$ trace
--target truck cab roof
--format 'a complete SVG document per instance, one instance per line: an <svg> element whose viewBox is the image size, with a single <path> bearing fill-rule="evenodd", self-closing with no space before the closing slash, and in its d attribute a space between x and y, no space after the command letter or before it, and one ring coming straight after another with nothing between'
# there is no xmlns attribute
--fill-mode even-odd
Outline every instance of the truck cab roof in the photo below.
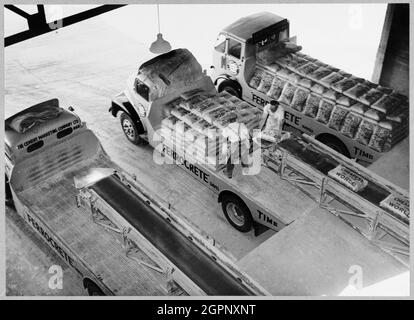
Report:
<svg viewBox="0 0 414 320"><path fill-rule="evenodd" d="M192 83L200 79L205 76L202 70L201 66L188 49L176 49L158 56L142 64L139 69L136 79L149 87L149 100L153 101L166 95L172 92L178 88Z"/></svg>
<svg viewBox="0 0 414 320"><path fill-rule="evenodd" d="M238 38L243 42L247 42L251 40L254 42L258 42L258 41L272 30L277 29L281 29L290 25L287 19L268 12L261 12L259 13L253 14L239 19L223 29L224 33L230 34Z"/></svg>

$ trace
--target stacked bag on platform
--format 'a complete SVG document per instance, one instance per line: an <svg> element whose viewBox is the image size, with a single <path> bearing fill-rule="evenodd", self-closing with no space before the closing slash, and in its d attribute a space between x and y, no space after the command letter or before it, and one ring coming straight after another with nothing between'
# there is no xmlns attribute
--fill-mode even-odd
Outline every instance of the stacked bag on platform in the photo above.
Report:
<svg viewBox="0 0 414 320"><path fill-rule="evenodd" d="M409 124L408 119L409 106L407 97L392 90L378 85L352 75L299 52L289 54L277 59L273 59L265 51L257 53L257 66L248 84L273 99L290 106L294 109L319 122L379 152L387 151L394 145L408 135Z"/></svg>
<svg viewBox="0 0 414 320"><path fill-rule="evenodd" d="M204 163L214 164L218 165L227 151L222 149L227 146L226 141L223 135L223 130L233 123L237 123L245 125L251 135L254 128L258 128L262 113L259 109L233 96L226 92L222 92L218 94L210 94L199 90L195 90L183 94L175 100L171 101L166 105L166 109L171 110L169 115L161 121L161 135L165 141L175 147L183 155L189 156L196 161Z"/></svg>

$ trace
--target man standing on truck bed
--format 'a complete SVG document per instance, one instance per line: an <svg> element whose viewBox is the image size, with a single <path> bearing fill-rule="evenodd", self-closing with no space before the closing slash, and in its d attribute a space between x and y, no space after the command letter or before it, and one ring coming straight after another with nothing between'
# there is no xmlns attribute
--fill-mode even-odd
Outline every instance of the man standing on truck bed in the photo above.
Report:
<svg viewBox="0 0 414 320"><path fill-rule="evenodd" d="M240 162L243 168L248 167L247 160L247 155L251 147L250 138L249 132L246 126L237 122L235 122L230 124L224 129L222 134L226 139L226 146L227 158L226 167L224 171L228 178L232 178L233 169L236 163Z"/></svg>
<svg viewBox="0 0 414 320"><path fill-rule="evenodd" d="M282 129L284 121L284 108L275 100L271 100L270 103L266 104L263 110L263 114L260 126L261 131L260 138L266 140L273 142L279 141L281 137Z"/></svg>

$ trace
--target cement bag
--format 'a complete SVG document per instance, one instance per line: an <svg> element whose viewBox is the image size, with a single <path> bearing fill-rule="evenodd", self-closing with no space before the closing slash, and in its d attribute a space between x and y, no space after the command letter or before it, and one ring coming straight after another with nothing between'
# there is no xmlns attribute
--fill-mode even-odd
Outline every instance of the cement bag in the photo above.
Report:
<svg viewBox="0 0 414 320"><path fill-rule="evenodd" d="M323 97L330 100L335 101L336 101L340 98L341 94L331 89L329 89L323 92Z"/></svg>
<svg viewBox="0 0 414 320"><path fill-rule="evenodd" d="M175 108L171 111L171 114L181 120L183 120L184 117L190 113L189 111L183 108L179 107Z"/></svg>
<svg viewBox="0 0 414 320"><path fill-rule="evenodd" d="M348 78L346 78L342 80L337 82L331 86L331 88L337 91L342 93L350 89L359 83L356 80Z"/></svg>
<svg viewBox="0 0 414 320"><path fill-rule="evenodd" d="M344 95L341 95L337 98L336 103L342 105L346 107L349 107L355 103L357 102Z"/></svg>
<svg viewBox="0 0 414 320"><path fill-rule="evenodd" d="M193 125L194 124L200 121L201 119L200 117L193 113L189 113L183 117L182 120L187 124L192 127Z"/></svg>
<svg viewBox="0 0 414 320"><path fill-rule="evenodd" d="M222 117L228 113L233 112L237 109L236 108L234 105L222 105L218 108L216 108L211 111L207 112L204 112L202 116L205 120L211 123L212 123Z"/></svg>
<svg viewBox="0 0 414 320"><path fill-rule="evenodd" d="M371 89L369 86L362 84L358 84L353 87L347 90L344 94L356 100L363 96L364 95Z"/></svg>
<svg viewBox="0 0 414 320"><path fill-rule="evenodd" d="M264 72L262 76L261 82L257 88L257 90L263 93L267 93L269 90L272 84L273 80L273 75L269 73L265 72Z"/></svg>
<svg viewBox="0 0 414 320"><path fill-rule="evenodd" d="M192 111L195 114L199 116L203 116L201 115L207 110L211 110L211 108L218 107L219 107L219 105L215 103L215 101L211 99L208 99L204 101L196 106Z"/></svg>
<svg viewBox="0 0 414 320"><path fill-rule="evenodd" d="M355 138L357 142L358 142L364 145L368 145L369 142L377 124L376 122L368 119L364 119L360 125Z"/></svg>
<svg viewBox="0 0 414 320"><path fill-rule="evenodd" d="M307 90L301 88L297 88L292 99L291 107L296 110L302 112L303 109L306 103L306 101L310 92Z"/></svg>
<svg viewBox="0 0 414 320"><path fill-rule="evenodd" d="M23 133L30 129L38 123L44 122L50 119L56 118L62 111L63 109L59 107L51 106L44 106L41 110L39 107L37 112L28 112L23 114L19 116L14 117L8 124L13 130L19 133Z"/></svg>
<svg viewBox="0 0 414 320"><path fill-rule="evenodd" d="M383 152L385 148L386 143L390 135L392 130L392 126L390 122L384 121L385 122L380 122L373 133L373 134L368 145L371 148L379 152Z"/></svg>
<svg viewBox="0 0 414 320"><path fill-rule="evenodd" d="M297 69L297 73L298 72L302 75L307 77L310 74L315 71L319 68L319 66L311 62L310 62L306 64Z"/></svg>
<svg viewBox="0 0 414 320"><path fill-rule="evenodd" d="M213 124L219 128L222 129L226 128L229 125L237 121L237 113L233 111L226 113L224 116L217 119L213 121Z"/></svg>
<svg viewBox="0 0 414 320"><path fill-rule="evenodd" d="M335 104L331 101L326 100L322 99L320 103L319 109L316 118L316 120L320 122L325 124L328 123L329 120L333 109Z"/></svg>
<svg viewBox="0 0 414 320"><path fill-rule="evenodd" d="M305 78L301 78L298 82L297 84L302 87L310 89L313 83L310 79Z"/></svg>
<svg viewBox="0 0 414 320"><path fill-rule="evenodd" d="M328 87L329 87L337 82L338 82L344 79L344 77L338 73L337 72L333 72L320 80L320 82Z"/></svg>
<svg viewBox="0 0 414 320"><path fill-rule="evenodd" d="M373 88L368 91L368 92L361 96L358 100L362 102L363 103L370 105L374 104L375 102L380 100L384 95L380 90Z"/></svg>
<svg viewBox="0 0 414 320"><path fill-rule="evenodd" d="M163 119L161 123L162 127L166 127L172 129L173 129L175 125L179 120L176 116L172 115L171 115L168 117Z"/></svg>
<svg viewBox="0 0 414 320"><path fill-rule="evenodd" d="M310 117L315 118L318 112L319 106L321 99L320 97L315 94L312 93L308 96L304 110L305 115L309 116Z"/></svg>
<svg viewBox="0 0 414 320"><path fill-rule="evenodd" d="M372 108L388 114L402 105L407 105L407 98L404 96L400 94L392 93L394 94L384 96L372 105Z"/></svg>
<svg viewBox="0 0 414 320"><path fill-rule="evenodd" d="M279 102L284 103L288 105L290 105L296 89L296 87L288 82L286 82L284 87L278 100Z"/></svg>
<svg viewBox="0 0 414 320"><path fill-rule="evenodd" d="M358 192L362 190L367 186L368 182L367 180L361 177L349 169L341 165L340 165L335 168L331 170L328 172L328 176L332 178L345 186L355 192Z"/></svg>
<svg viewBox="0 0 414 320"><path fill-rule="evenodd" d="M256 119L261 117L262 113L259 109L250 105L245 102L243 102L236 106L237 120L239 123L243 123L253 120L251 119Z"/></svg>
<svg viewBox="0 0 414 320"><path fill-rule="evenodd" d="M249 86L255 89L257 89L260 84L262 80L262 77L265 71L261 69L256 69L252 77L249 82Z"/></svg>
<svg viewBox="0 0 414 320"><path fill-rule="evenodd" d="M285 81L282 80L277 77L274 77L272 84L268 92L267 91L267 96L275 100L279 99L280 96L282 91L285 84Z"/></svg>
<svg viewBox="0 0 414 320"><path fill-rule="evenodd" d="M309 78L313 80L318 82L322 79L330 74L331 74L332 71L329 69L325 67L321 67L317 69L316 70L309 74Z"/></svg>
<svg viewBox="0 0 414 320"><path fill-rule="evenodd" d="M390 211L398 215L402 216L406 218L409 218L409 199L403 196L401 196L390 194L389 196L380 202L380 207L381 207Z"/></svg>
<svg viewBox="0 0 414 320"><path fill-rule="evenodd" d="M335 105L335 106L330 119L328 123L328 126L333 129L339 131L341 128L343 122L348 112L348 108L339 105Z"/></svg>
<svg viewBox="0 0 414 320"><path fill-rule="evenodd" d="M182 100L180 104L181 107L189 111L192 111L197 105L206 100L209 96L208 96L204 94L198 94L196 95L195 95L186 100Z"/></svg>
<svg viewBox="0 0 414 320"><path fill-rule="evenodd" d="M211 127L211 124L204 120L205 119L200 119L199 121L194 123L192 126L194 129L203 134L206 132L204 131Z"/></svg>
<svg viewBox="0 0 414 320"><path fill-rule="evenodd" d="M341 129L341 133L350 138L354 138L359 126L362 119L362 117L356 113L354 112L349 112L347 116L345 117L344 122L344 123Z"/></svg>
<svg viewBox="0 0 414 320"><path fill-rule="evenodd" d="M310 90L315 93L321 95L325 92L326 89L321 85L317 83L312 83Z"/></svg>

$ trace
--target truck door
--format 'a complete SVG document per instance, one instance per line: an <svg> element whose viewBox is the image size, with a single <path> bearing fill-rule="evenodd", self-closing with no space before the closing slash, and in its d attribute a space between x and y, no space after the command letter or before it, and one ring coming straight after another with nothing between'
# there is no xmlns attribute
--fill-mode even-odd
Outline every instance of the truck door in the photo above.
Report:
<svg viewBox="0 0 414 320"><path fill-rule="evenodd" d="M229 74L234 76L238 75L241 69L242 63L242 43L237 40L227 37L223 34L220 34L217 39L215 47L214 60L214 64L217 68L219 66L222 71Z"/></svg>
<svg viewBox="0 0 414 320"><path fill-rule="evenodd" d="M230 38L228 38L226 42L227 43L226 48L227 48L227 52L225 56L225 67L226 71L230 73L231 75L236 76L238 75L241 69L242 65L242 43L234 39Z"/></svg>

